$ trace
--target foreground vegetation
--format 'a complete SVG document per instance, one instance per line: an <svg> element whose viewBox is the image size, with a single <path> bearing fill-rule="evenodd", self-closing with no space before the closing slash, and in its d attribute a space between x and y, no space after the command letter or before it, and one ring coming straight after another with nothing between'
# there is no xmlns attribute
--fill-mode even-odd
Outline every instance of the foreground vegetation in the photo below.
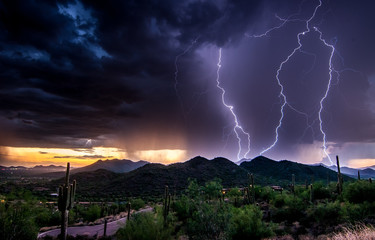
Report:
<svg viewBox="0 0 375 240"><path fill-rule="evenodd" d="M180 195L169 194L155 202L149 202L154 208L153 212L133 214L128 223L117 232L117 239L255 239L269 238L273 236L289 235L295 237L302 235L316 236L338 232L346 227L360 222L367 225L375 224L375 184L364 180L344 183L340 195L336 183L329 184L321 182L317 182L311 185L303 185L291 186L283 191L275 191L269 186L264 187L256 185L252 187L241 189L237 188L225 189L225 194L219 179L206 182L203 186L194 180L190 180L187 189ZM35 239L40 228L60 224L60 215L55 204L47 202L32 195L30 191L19 189L0 196L0 239ZM131 202L132 209L138 209L144 206L145 202L138 198L121 202L82 204L78 204L70 210L69 219L69 225L78 222L88 223L102 217L127 211L127 202Z"/></svg>
<svg viewBox="0 0 375 240"><path fill-rule="evenodd" d="M181 236L186 236L190 239L258 239L289 234L293 237L306 234L312 237L336 232L347 226L361 222L367 224L374 224L375 208L375 185L365 181L352 182L344 184L342 194L338 195L336 184L331 184L327 186L320 182L316 183L311 186L297 186L286 191L276 192L269 187L254 187L255 197L254 201L237 188L230 189L223 197L220 181L211 181L200 187L195 181L191 181L186 192L172 203L171 211L165 220L162 215L161 210L157 208L155 213L146 213L137 215L122 229L118 231L117 239L175 239Z"/></svg>

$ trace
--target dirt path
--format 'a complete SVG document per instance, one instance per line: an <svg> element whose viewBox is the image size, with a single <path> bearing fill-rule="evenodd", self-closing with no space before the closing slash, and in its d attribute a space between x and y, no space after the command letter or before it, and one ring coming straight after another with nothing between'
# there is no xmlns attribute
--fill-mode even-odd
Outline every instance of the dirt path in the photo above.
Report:
<svg viewBox="0 0 375 240"><path fill-rule="evenodd" d="M68 235L70 235L75 237L78 235L84 236L83 235L92 237L93 236L97 235L98 236L103 236L104 228L104 224L100 224L98 225L88 226L84 226L68 227ZM107 236L110 236L115 234L119 228L123 226L126 222L127 218L125 217L118 220L110 222L107 223ZM38 234L38 239L40 239L46 236L57 237L61 230L60 228L52 230L41 233ZM136 214L142 212L149 212L153 210L154 209L150 207L138 211L133 214Z"/></svg>

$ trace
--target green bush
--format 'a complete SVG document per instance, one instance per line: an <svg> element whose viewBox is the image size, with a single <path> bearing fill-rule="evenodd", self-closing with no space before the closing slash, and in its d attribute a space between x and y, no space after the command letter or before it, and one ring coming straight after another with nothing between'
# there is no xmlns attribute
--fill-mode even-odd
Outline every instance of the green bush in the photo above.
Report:
<svg viewBox="0 0 375 240"><path fill-rule="evenodd" d="M207 198L208 196L208 199L217 199L221 196L223 187L220 182L222 182L218 179L214 179L216 180L210 181L205 184L204 191L206 195Z"/></svg>
<svg viewBox="0 0 375 240"><path fill-rule="evenodd" d="M125 227L119 229L116 234L116 238L119 240L164 240L171 239L173 231L173 226L170 225L164 226L162 215L158 213L156 214L148 212L144 212L142 213L134 214L130 220L126 223Z"/></svg>
<svg viewBox="0 0 375 240"><path fill-rule="evenodd" d="M314 200L325 199L327 199L331 197L331 195L329 189L326 187L320 182L313 184L313 192Z"/></svg>
<svg viewBox="0 0 375 240"><path fill-rule="evenodd" d="M273 232L271 228L266 225L262 220L262 214L259 208L252 205L248 205L242 208L233 208L232 213L232 217L230 223L230 235L231 239L239 239L237 240L246 239L260 239L272 236Z"/></svg>
<svg viewBox="0 0 375 240"><path fill-rule="evenodd" d="M279 194L274 192L271 187L267 186L266 187L262 187L256 186L255 188L255 192L256 198L262 201L269 201L275 198L275 197L281 195Z"/></svg>
<svg viewBox="0 0 375 240"><path fill-rule="evenodd" d="M296 221L300 221L305 215L305 213L304 213L308 206L303 199L298 197L294 197L290 195L287 195L283 197L283 203L284 203L282 207L278 207L274 206L273 210L274 214L273 213L272 219L277 222L288 221L286 222L292 223Z"/></svg>
<svg viewBox="0 0 375 240"><path fill-rule="evenodd" d="M101 209L100 206L96 205L90 205L87 209L87 210L83 212L83 219L86 221L90 221L88 222L94 221L99 218L100 218Z"/></svg>
<svg viewBox="0 0 375 240"><path fill-rule="evenodd" d="M145 206L145 202L141 199L139 198L135 198L137 199L133 199L129 202L131 202L131 208L137 211L141 208L143 208Z"/></svg>
<svg viewBox="0 0 375 240"><path fill-rule="evenodd" d="M375 200L375 184L370 183L366 181L357 181L352 183L346 184L344 186L343 193L344 199L352 203L362 203L366 201L370 202L374 202Z"/></svg>
<svg viewBox="0 0 375 240"><path fill-rule="evenodd" d="M195 210L196 209L195 204L191 199L184 195L182 195L178 200L173 203L172 204L172 210L176 213L176 217L181 221L185 222L185 224L187 220L192 214Z"/></svg>
<svg viewBox="0 0 375 240"><path fill-rule="evenodd" d="M346 202L342 204L342 210L345 215L347 220L353 223L358 222L356 221L361 221L367 217L369 216L373 216L375 213L375 202L369 203L371 202L366 202L358 204L348 203L350 202Z"/></svg>
<svg viewBox="0 0 375 240"><path fill-rule="evenodd" d="M229 229L229 222L231 217L231 213L230 208L228 204L221 203L216 201L217 202L202 202L197 205L197 209L193 212L192 217L188 219L187 226L187 233L190 239L226 239Z"/></svg>
<svg viewBox="0 0 375 240"><path fill-rule="evenodd" d="M193 199L198 198L199 198L201 194L201 188L198 184L196 179L190 179L189 177L188 182L189 180L188 187L186 190L186 195Z"/></svg>
<svg viewBox="0 0 375 240"><path fill-rule="evenodd" d="M284 195L276 195L274 199L272 201L271 199L271 204L275 206L276 208L280 208L284 206L286 202L285 199L287 197L284 193Z"/></svg>
<svg viewBox="0 0 375 240"><path fill-rule="evenodd" d="M60 224L60 212L43 207L34 207L33 210L34 213L33 214L35 222L39 227L51 226L55 226Z"/></svg>
<svg viewBox="0 0 375 240"><path fill-rule="evenodd" d="M34 220L34 215L31 207L21 203L16 206L12 206L6 207L4 203L0 203L0 236L2 240L21 239L36 239L38 231L38 228Z"/></svg>
<svg viewBox="0 0 375 240"><path fill-rule="evenodd" d="M344 218L344 213L341 209L340 203L341 202L337 201L336 202L332 202L325 204L318 204L317 208L309 209L310 216L313 218L314 221L324 225L334 225L343 222Z"/></svg>

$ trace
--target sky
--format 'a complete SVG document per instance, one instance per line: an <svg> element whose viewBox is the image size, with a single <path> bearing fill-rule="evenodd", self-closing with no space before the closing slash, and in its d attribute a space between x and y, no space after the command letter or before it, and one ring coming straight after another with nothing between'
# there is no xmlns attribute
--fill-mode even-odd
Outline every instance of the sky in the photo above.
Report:
<svg viewBox="0 0 375 240"><path fill-rule="evenodd" d="M361 167L375 165L375 55L374 2L370 0L357 1L327 0L282 1L272 0L254 1L240 0L128 0L94 1L90 0L56 1L13 0L0 2L0 166L50 164L64 165L69 160L73 166L83 166L100 159L118 159L144 160L166 164L187 160L198 155L210 158L221 156L236 162L242 158L251 159L261 154L276 160L286 159L307 164L320 163L330 165L338 154L342 166Z"/></svg>

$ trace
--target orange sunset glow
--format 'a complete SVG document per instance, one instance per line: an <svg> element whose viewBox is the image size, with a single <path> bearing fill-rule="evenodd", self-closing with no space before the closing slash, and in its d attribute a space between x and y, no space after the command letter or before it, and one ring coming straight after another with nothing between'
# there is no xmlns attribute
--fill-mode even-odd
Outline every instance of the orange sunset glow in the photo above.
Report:
<svg viewBox="0 0 375 240"><path fill-rule="evenodd" d="M112 147L104 147L82 148L71 149L63 148L43 148L11 147L7 146L2 148L3 155L6 157L7 162L11 163L14 165L32 166L41 164L46 165L52 164L57 165L65 165L66 162L71 162L72 167L82 167L91 164L100 159L124 159L129 158L129 154L125 151L121 149ZM132 154L132 160L143 160L151 162L157 162L167 164L174 162L182 161L186 155L186 151L178 149L174 150L170 149L164 149L160 150L149 150L137 151Z"/></svg>

